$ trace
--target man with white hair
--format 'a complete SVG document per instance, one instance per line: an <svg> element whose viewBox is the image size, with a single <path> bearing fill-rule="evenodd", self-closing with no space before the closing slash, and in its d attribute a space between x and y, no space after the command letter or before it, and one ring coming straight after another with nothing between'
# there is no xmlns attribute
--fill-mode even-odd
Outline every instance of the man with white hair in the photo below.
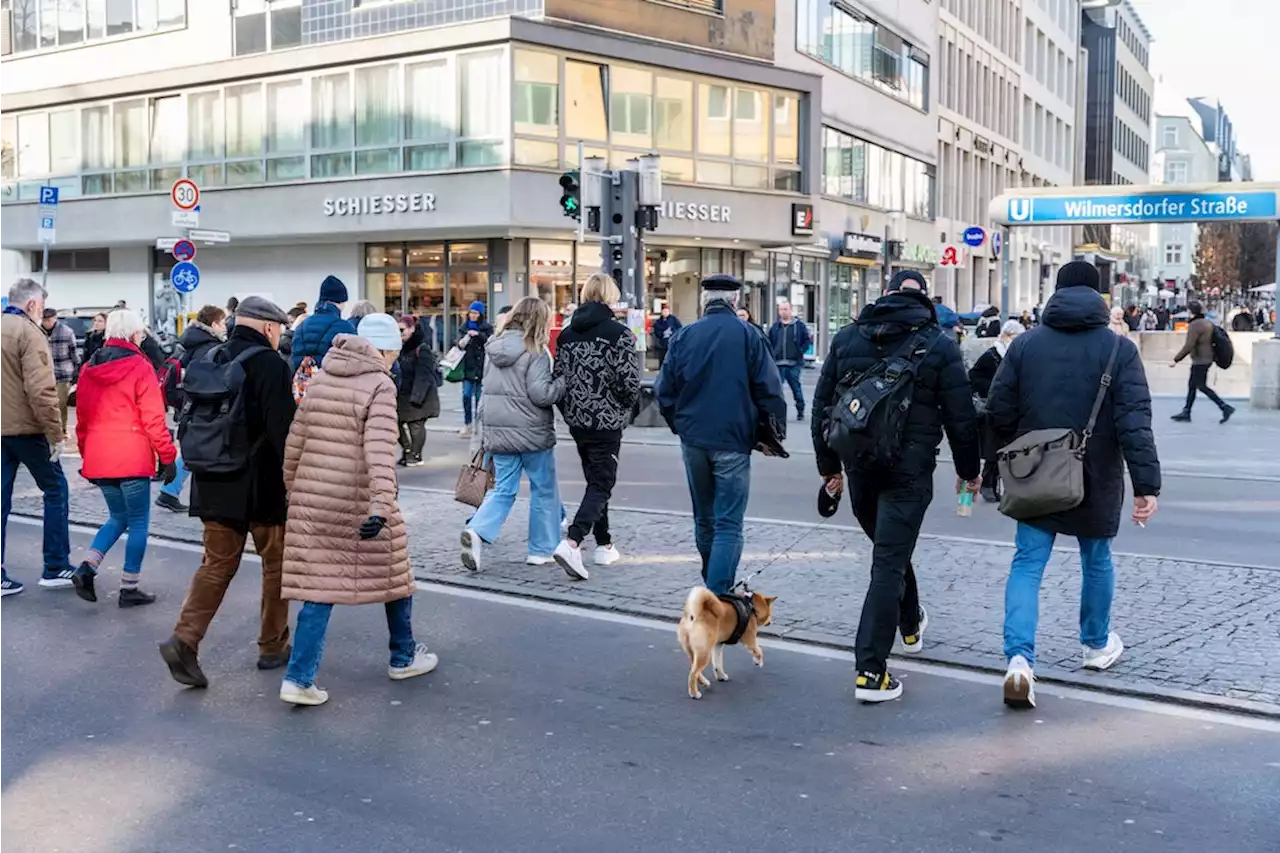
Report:
<svg viewBox="0 0 1280 853"><path fill-rule="evenodd" d="M743 546L743 520L749 494L751 453L757 443L757 429L764 415L785 435L786 409L778 371L762 337L737 318L736 308L741 297L742 283L729 275L715 275L702 280L703 318L675 332L655 388L661 412L674 433L679 434L694 513L696 545L702 560L702 577L710 591L723 598L730 597Z"/></svg>
<svg viewBox="0 0 1280 853"><path fill-rule="evenodd" d="M7 546L7 521L11 510L13 491L19 467L25 466L44 494L43 571L39 585L46 588L70 588L72 572L69 561L68 484L59 461L65 440L49 345L41 326L47 293L38 283L24 277L9 289L9 303L0 318L3 346L0 397L0 445L2 449L2 482L3 518L0 522L0 535ZM10 579L5 570L0 594L6 596L23 592L23 583Z"/></svg>

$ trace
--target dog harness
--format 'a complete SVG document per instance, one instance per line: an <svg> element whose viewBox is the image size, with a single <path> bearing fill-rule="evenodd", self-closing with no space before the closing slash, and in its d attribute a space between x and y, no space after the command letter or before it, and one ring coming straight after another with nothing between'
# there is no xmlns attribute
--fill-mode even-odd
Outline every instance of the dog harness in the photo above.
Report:
<svg viewBox="0 0 1280 853"><path fill-rule="evenodd" d="M729 638L725 641L725 645L733 645L739 642L747 627L749 619L754 615L754 606L751 597L729 593L718 596L720 600L730 604L734 608L737 620L735 627Z"/></svg>

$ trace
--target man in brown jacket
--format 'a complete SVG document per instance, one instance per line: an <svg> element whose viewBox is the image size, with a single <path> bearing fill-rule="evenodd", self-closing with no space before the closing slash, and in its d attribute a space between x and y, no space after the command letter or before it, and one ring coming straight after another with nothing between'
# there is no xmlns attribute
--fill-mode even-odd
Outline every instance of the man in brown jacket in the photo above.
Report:
<svg viewBox="0 0 1280 853"><path fill-rule="evenodd" d="M68 484L59 461L65 438L61 420L49 344L40 326L47 294L39 284L29 279L20 279L10 288L8 305L0 318L2 337L2 386L0 392L0 444L2 448L2 481L3 519L0 523L0 562L7 542L7 526L18 469L24 465L44 494L43 545L43 572L39 585L48 588L70 588L72 571L69 564ZM23 584L8 577L5 571L0 592L4 596L23 592Z"/></svg>
<svg viewBox="0 0 1280 853"><path fill-rule="evenodd" d="M1182 411L1171 418L1175 421L1186 422L1191 421L1191 411L1198 391L1203 393L1218 406L1222 414L1220 423L1226 423L1235 411L1233 407L1225 403L1208 385L1208 373L1214 362L1212 341L1215 325L1204 316L1203 306L1197 301L1190 301L1188 305L1188 311L1192 317L1184 345L1174 358L1173 365L1190 355L1192 364L1185 407Z"/></svg>

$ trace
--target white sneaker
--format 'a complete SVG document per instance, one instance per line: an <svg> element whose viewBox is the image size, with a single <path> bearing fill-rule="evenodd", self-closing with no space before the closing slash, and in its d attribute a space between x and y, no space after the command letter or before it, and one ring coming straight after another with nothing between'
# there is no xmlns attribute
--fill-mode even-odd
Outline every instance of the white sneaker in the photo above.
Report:
<svg viewBox="0 0 1280 853"><path fill-rule="evenodd" d="M602 566L607 566L617 562L620 558L620 554L612 544L607 546L599 546L594 550L593 559L595 565Z"/></svg>
<svg viewBox="0 0 1280 853"><path fill-rule="evenodd" d="M1035 693L1034 688L1035 680L1032 668L1024 657L1020 655L1016 655L1010 660L1003 684L1004 705L1016 708L1035 708Z"/></svg>
<svg viewBox="0 0 1280 853"><path fill-rule="evenodd" d="M574 580L587 580L589 576L582 559L581 549L572 545L568 540L562 540L555 550L553 556L555 562Z"/></svg>
<svg viewBox="0 0 1280 853"><path fill-rule="evenodd" d="M314 685L307 687L303 687L285 678L281 685L279 696L281 700L294 705L305 706L316 706L324 704L329 699L328 692Z"/></svg>
<svg viewBox="0 0 1280 853"><path fill-rule="evenodd" d="M928 615L926 610L923 605L918 605L919 619L919 625L916 633L909 636L903 634L903 652L907 654L919 654L923 649L923 635L928 626Z"/></svg>
<svg viewBox="0 0 1280 853"><path fill-rule="evenodd" d="M1106 646L1100 649L1096 649L1086 646L1082 646L1083 654L1083 667L1096 670L1105 670L1112 666L1119 658L1124 650L1124 645L1116 632L1109 632Z"/></svg>
<svg viewBox="0 0 1280 853"><path fill-rule="evenodd" d="M74 574L74 569L67 568L59 571L52 576L43 575L38 582L39 587L49 589L55 589L70 588L74 585L72 578Z"/></svg>
<svg viewBox="0 0 1280 853"><path fill-rule="evenodd" d="M459 430L458 435L462 437L468 437L472 435L472 426L466 425Z"/></svg>
<svg viewBox="0 0 1280 853"><path fill-rule="evenodd" d="M404 680L432 672L438 666L438 656L428 651L426 644L418 643L415 647L415 654L413 659L406 667L388 667L388 677L393 680Z"/></svg>
<svg viewBox="0 0 1280 853"><path fill-rule="evenodd" d="M480 571L481 565L482 539L470 529L464 529L461 535L461 563L471 571Z"/></svg>
<svg viewBox="0 0 1280 853"><path fill-rule="evenodd" d="M535 566L541 566L549 564L554 561L552 557L537 555L527 555L525 562L526 565Z"/></svg>

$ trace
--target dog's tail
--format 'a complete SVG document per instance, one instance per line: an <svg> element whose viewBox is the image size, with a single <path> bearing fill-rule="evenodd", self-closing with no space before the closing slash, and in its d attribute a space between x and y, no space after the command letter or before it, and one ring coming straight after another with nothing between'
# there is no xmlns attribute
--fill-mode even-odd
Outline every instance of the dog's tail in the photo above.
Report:
<svg viewBox="0 0 1280 853"><path fill-rule="evenodd" d="M700 617L711 614L718 598L705 587L694 587L688 595L684 609L684 619L689 622L696 622Z"/></svg>

